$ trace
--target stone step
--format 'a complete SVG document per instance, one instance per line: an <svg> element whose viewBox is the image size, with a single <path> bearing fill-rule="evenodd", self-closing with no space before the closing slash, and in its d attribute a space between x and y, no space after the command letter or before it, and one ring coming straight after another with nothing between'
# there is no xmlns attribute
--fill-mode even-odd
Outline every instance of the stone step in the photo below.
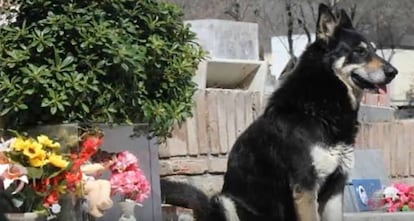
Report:
<svg viewBox="0 0 414 221"><path fill-rule="evenodd" d="M356 213L345 213L344 216L344 221L413 221L414 219L414 212L397 212L393 213L383 212L360 212Z"/></svg>

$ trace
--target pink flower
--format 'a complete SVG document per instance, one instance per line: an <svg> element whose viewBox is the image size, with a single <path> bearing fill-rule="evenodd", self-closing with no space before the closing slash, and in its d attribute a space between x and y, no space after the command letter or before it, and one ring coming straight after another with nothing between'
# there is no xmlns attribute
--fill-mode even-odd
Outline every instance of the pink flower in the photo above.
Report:
<svg viewBox="0 0 414 221"><path fill-rule="evenodd" d="M124 152L120 152L117 156L117 160L115 162L110 168L113 173L116 173L130 170L134 170L138 168L138 160L135 155L131 153L128 151L122 151Z"/></svg>
<svg viewBox="0 0 414 221"><path fill-rule="evenodd" d="M402 183L395 183L393 186L401 192L399 193L405 193L407 194L413 192L414 188L414 186L410 186L406 184Z"/></svg>
<svg viewBox="0 0 414 221"><path fill-rule="evenodd" d="M121 172L113 173L110 178L111 186L113 195L119 193L125 197L140 203L144 201L145 199L149 197L150 193L150 185L142 171L138 167L133 170L129 170Z"/></svg>

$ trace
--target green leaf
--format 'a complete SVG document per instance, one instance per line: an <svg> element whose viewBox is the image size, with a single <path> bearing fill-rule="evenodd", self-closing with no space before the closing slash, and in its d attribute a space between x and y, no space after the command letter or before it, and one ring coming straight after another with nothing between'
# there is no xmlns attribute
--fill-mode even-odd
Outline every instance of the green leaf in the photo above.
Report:
<svg viewBox="0 0 414 221"><path fill-rule="evenodd" d="M27 167L28 175L28 176L32 178L37 179L41 178L43 174L43 170L40 168L31 167Z"/></svg>
<svg viewBox="0 0 414 221"><path fill-rule="evenodd" d="M128 71L129 69L128 65L124 63L122 63L121 66L125 71Z"/></svg>
<svg viewBox="0 0 414 221"><path fill-rule="evenodd" d="M181 9L164 1L112 1L104 3L97 1L85 1L80 4L75 4L71 1L61 1L57 4L50 0L21 0L21 10L34 13L19 13L19 22L9 26L2 26L0 38L0 114L13 119L12 124L35 124L40 118L30 117L42 115L42 123L72 122L89 120L130 123L137 121L145 121L149 123L153 135L161 137L168 135L174 123L183 121L191 114L193 98L196 86L192 80L199 63L207 53L194 41L196 36L187 25L182 22L183 16Z"/></svg>
<svg viewBox="0 0 414 221"><path fill-rule="evenodd" d="M39 54L40 53L44 50L43 44L38 44L36 48L36 50Z"/></svg>
<svg viewBox="0 0 414 221"><path fill-rule="evenodd" d="M8 107L2 110L0 114L0 116L4 116L10 112L13 108L13 106L9 107Z"/></svg>
<svg viewBox="0 0 414 221"><path fill-rule="evenodd" d="M20 104L18 105L19 109L24 110L28 109L28 106L27 105L22 103L23 104Z"/></svg>
<svg viewBox="0 0 414 221"><path fill-rule="evenodd" d="M87 113L89 113L90 109L89 111L89 107L85 104L83 102L81 105L83 110Z"/></svg>
<svg viewBox="0 0 414 221"><path fill-rule="evenodd" d="M29 88L31 89L26 89L23 93L28 95L32 95L34 93L35 89L33 88Z"/></svg>
<svg viewBox="0 0 414 221"><path fill-rule="evenodd" d="M68 66L70 64L74 61L74 57L73 56L70 56L66 57L63 61L61 65L62 68Z"/></svg>
<svg viewBox="0 0 414 221"><path fill-rule="evenodd" d="M53 115L55 115L57 111L57 107L56 106L52 106L50 109L50 113Z"/></svg>

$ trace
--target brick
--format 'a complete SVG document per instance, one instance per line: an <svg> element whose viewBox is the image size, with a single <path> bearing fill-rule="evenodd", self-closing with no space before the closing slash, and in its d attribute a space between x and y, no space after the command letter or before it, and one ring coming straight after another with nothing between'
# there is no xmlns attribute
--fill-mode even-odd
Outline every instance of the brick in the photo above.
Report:
<svg viewBox="0 0 414 221"><path fill-rule="evenodd" d="M208 160L206 159L195 158L187 159L183 159L180 158L176 159L160 160L160 174L164 176L166 175L170 175L183 174L185 175L202 174L208 171Z"/></svg>
<svg viewBox="0 0 414 221"><path fill-rule="evenodd" d="M391 102L390 99L390 98L389 94L380 94L378 98L379 98L379 102L378 100L380 106L382 106L389 107Z"/></svg>
<svg viewBox="0 0 414 221"><path fill-rule="evenodd" d="M363 101L364 104L369 105L377 106L378 102L378 98L376 94L369 93L365 93Z"/></svg>
<svg viewBox="0 0 414 221"><path fill-rule="evenodd" d="M196 103L196 115L197 130L199 149L199 153L202 154L208 154L209 152L209 145L207 131L207 119L208 113L207 115L208 110L206 100L206 94L205 90L198 90L198 92L195 97Z"/></svg>
<svg viewBox="0 0 414 221"><path fill-rule="evenodd" d="M228 149L229 149L228 144L228 130L227 125L228 119L227 121L226 107L227 109L226 100L226 95L227 91L224 91L218 95L217 98L217 111L218 129L218 133L220 148L220 153L223 154L227 153Z"/></svg>
<svg viewBox="0 0 414 221"><path fill-rule="evenodd" d="M187 130L186 123L183 123L181 126L177 125L178 124L174 125L174 128L172 133L172 137L167 139L167 147L169 150L170 156L183 156L187 155Z"/></svg>
<svg viewBox="0 0 414 221"><path fill-rule="evenodd" d="M187 140L188 154L192 156L194 156L198 155L198 139L196 118L194 116L189 118L188 118L186 122L187 128Z"/></svg>
<svg viewBox="0 0 414 221"><path fill-rule="evenodd" d="M253 118L254 120L258 118L262 113L263 108L261 99L261 95L260 92L254 92L252 95L252 106Z"/></svg>
<svg viewBox="0 0 414 221"><path fill-rule="evenodd" d="M218 121L217 102L219 94L218 90L214 89L208 89L207 92L206 99L208 112L207 117L207 130L209 142L210 152L212 154L219 154L220 152L219 132L218 125Z"/></svg>
<svg viewBox="0 0 414 221"><path fill-rule="evenodd" d="M236 140L237 135L236 124L236 110L235 105L236 107L235 100L235 93L232 91L226 91L225 95L224 93L227 113L226 111L226 118L228 142L227 147L228 147L228 151L230 151L233 145Z"/></svg>
<svg viewBox="0 0 414 221"><path fill-rule="evenodd" d="M214 157L209 159L209 167L208 171L211 173L224 173L227 169L227 158L220 158Z"/></svg>
<svg viewBox="0 0 414 221"><path fill-rule="evenodd" d="M205 174L201 175L196 175L192 176L178 175L168 176L168 180L173 180L178 182L182 182L190 184L196 187L205 193L209 196L211 196L220 192L223 185L223 175L218 175Z"/></svg>
<svg viewBox="0 0 414 221"><path fill-rule="evenodd" d="M235 97L236 107L235 105L236 119L236 135L237 137L244 131L246 127L245 122L245 95L242 91L238 91Z"/></svg>
<svg viewBox="0 0 414 221"><path fill-rule="evenodd" d="M169 159L164 160L160 159L159 163L160 167L160 174L161 176L165 176L168 175L173 174L173 168L171 164Z"/></svg>
<svg viewBox="0 0 414 221"><path fill-rule="evenodd" d="M159 146L159 151L158 149L159 154L159 158L161 159L170 157L170 151L166 143L161 143Z"/></svg>

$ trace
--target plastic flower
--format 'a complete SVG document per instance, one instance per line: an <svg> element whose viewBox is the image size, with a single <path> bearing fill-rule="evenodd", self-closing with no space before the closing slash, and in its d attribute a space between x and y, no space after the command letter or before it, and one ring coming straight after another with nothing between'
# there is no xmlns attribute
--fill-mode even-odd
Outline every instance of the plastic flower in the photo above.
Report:
<svg viewBox="0 0 414 221"><path fill-rule="evenodd" d="M48 156L48 160L50 164L58 168L62 168L60 169L66 168L69 164L69 162L68 161L64 159L62 155L58 155L54 153L53 153Z"/></svg>
<svg viewBox="0 0 414 221"><path fill-rule="evenodd" d="M29 162L31 166L36 167L41 167L45 165L46 164L47 164L46 158L46 154L40 154L42 155L38 155L38 156L31 159L29 159Z"/></svg>
<svg viewBox="0 0 414 221"><path fill-rule="evenodd" d="M390 186L385 188L382 193L383 193L383 204L386 208L388 212L404 211L408 211L412 209L414 209L414 186L412 186L402 183L394 183L394 184Z"/></svg>
<svg viewBox="0 0 414 221"><path fill-rule="evenodd" d="M42 145L37 142L33 141L29 141L28 145L25 145L23 150L23 154L26 156L30 159L34 158L41 154L43 153L41 152L45 152L42 147Z"/></svg>
<svg viewBox="0 0 414 221"><path fill-rule="evenodd" d="M137 169L139 167L138 164L138 160L136 156L128 151L124 151L118 154L117 153L117 158L110 168L114 173Z"/></svg>
<svg viewBox="0 0 414 221"><path fill-rule="evenodd" d="M30 143L25 140L21 137L17 137L19 138L16 138L14 142L13 142L11 146L13 150L17 151L21 151L27 148L30 144Z"/></svg>
<svg viewBox="0 0 414 221"><path fill-rule="evenodd" d="M139 169L134 169L136 170L131 170L120 173L115 173L110 177L110 181L112 190L112 194L119 193L125 197L140 203L144 201L145 199L149 197L150 193L150 185L145 176L143 172Z"/></svg>
<svg viewBox="0 0 414 221"><path fill-rule="evenodd" d="M84 141L82 145L83 147L82 151L86 154L91 156L92 155L96 153L96 152L102 144L103 143L102 138L97 137L93 136L88 136L90 137L87 137L85 141Z"/></svg>
<svg viewBox="0 0 414 221"><path fill-rule="evenodd" d="M46 198L44 204L47 204L45 205L50 206L58 202L59 198L59 194L58 191L52 191Z"/></svg>
<svg viewBox="0 0 414 221"><path fill-rule="evenodd" d="M46 151L43 149L41 144L32 139L24 140L22 138L18 138L14 144L12 146L13 149L20 151L22 151L23 155L27 157L29 160L29 164L34 167L39 167L43 166L47 163L46 158Z"/></svg>
<svg viewBox="0 0 414 221"><path fill-rule="evenodd" d="M0 162L0 180L3 180L3 188L7 190L9 186L16 181L20 181L19 185L15 191L13 192L19 192L23 187L24 183L28 183L27 171L26 168L21 166L17 164L13 164L5 161L1 161L3 162ZM3 152L0 152L0 158L3 158L4 156Z"/></svg>
<svg viewBox="0 0 414 221"><path fill-rule="evenodd" d="M59 185L55 188L57 190L55 191L59 191L57 192L62 194L67 192L67 185Z"/></svg>
<svg viewBox="0 0 414 221"><path fill-rule="evenodd" d="M60 143L56 142L53 142L50 138L45 135L40 135L37 137L37 141L42 145L53 149L59 149L60 147Z"/></svg>

